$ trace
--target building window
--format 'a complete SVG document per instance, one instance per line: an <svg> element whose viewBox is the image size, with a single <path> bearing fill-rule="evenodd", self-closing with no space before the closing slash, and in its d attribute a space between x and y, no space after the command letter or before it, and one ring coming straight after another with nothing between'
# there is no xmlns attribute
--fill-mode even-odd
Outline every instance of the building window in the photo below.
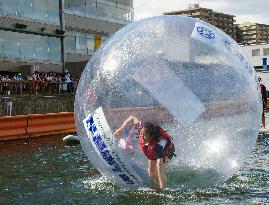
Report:
<svg viewBox="0 0 269 205"><path fill-rule="evenodd" d="M5 15L9 15L13 16L22 17L31 20L35 20L46 23L58 25L60 24L59 15L59 1L57 0L0 0L0 12Z"/></svg>
<svg viewBox="0 0 269 205"><path fill-rule="evenodd" d="M0 42L1 44L0 55L7 58L12 59L16 59L30 61L45 62L49 62L59 64L61 63L61 43L59 38L43 36L8 31L4 31L0 30Z"/></svg>
<svg viewBox="0 0 269 205"><path fill-rule="evenodd" d="M252 52L252 56L260 56L260 49L253 49Z"/></svg>
<svg viewBox="0 0 269 205"><path fill-rule="evenodd" d="M93 19L107 21L122 24L126 24L132 21L133 21L133 8L129 6L121 5L121 4L106 0L100 0L96 1L90 0L65 0L64 3L64 7L65 13L84 17L93 18Z"/></svg>
<svg viewBox="0 0 269 205"><path fill-rule="evenodd" d="M76 36L76 53L78 54L87 55L87 35L84 33L77 33Z"/></svg>
<svg viewBox="0 0 269 205"><path fill-rule="evenodd" d="M73 4L74 14L74 15L83 16L83 17L86 16L86 1L84 0L74 0Z"/></svg>
<svg viewBox="0 0 269 205"><path fill-rule="evenodd" d="M269 56L269 48L264 48L263 51L263 55L265 56Z"/></svg>
<svg viewBox="0 0 269 205"><path fill-rule="evenodd" d="M87 36L87 45L88 55L92 55L94 52L94 46L95 46L94 42L95 44L94 39L94 35L91 34Z"/></svg>
<svg viewBox="0 0 269 205"><path fill-rule="evenodd" d="M65 52L68 53L77 53L75 52L76 50L76 38L75 33L68 32L65 38L64 37L65 43Z"/></svg>
<svg viewBox="0 0 269 205"><path fill-rule="evenodd" d="M76 32L78 33L72 32L68 32L66 37L65 38L65 53L70 54L78 54L91 56L94 52L108 37L106 36L102 36L98 34L82 33ZM98 37L98 38L95 37L99 36Z"/></svg>

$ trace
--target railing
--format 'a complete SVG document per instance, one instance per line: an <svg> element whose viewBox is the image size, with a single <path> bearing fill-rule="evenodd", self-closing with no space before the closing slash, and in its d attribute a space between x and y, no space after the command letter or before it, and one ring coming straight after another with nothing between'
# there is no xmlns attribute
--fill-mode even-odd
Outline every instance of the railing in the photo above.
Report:
<svg viewBox="0 0 269 205"><path fill-rule="evenodd" d="M11 80L13 81L0 81L0 91L1 95L5 95L26 94L42 94L49 95L47 94L67 93L74 92L76 87L76 83L74 84L68 84L60 82L48 82L40 80L31 80L33 81L27 80L15 81Z"/></svg>

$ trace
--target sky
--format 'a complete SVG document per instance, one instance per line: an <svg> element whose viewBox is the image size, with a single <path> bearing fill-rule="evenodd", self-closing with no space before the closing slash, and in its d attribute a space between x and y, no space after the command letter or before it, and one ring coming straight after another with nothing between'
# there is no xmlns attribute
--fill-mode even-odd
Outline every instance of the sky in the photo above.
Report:
<svg viewBox="0 0 269 205"><path fill-rule="evenodd" d="M254 23L269 24L269 0L199 0L200 8L201 7L211 9L217 12L220 12L228 14L235 15L236 24L237 23L250 22ZM134 6L134 21L148 17L162 15L163 12L172 11L182 10L187 8L187 2L189 1L194 2L198 0L133 0Z"/></svg>

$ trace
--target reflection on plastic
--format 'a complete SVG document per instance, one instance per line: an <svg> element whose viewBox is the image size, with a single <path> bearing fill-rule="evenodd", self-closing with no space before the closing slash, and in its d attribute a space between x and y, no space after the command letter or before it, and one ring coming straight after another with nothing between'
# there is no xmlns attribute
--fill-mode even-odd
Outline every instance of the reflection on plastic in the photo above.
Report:
<svg viewBox="0 0 269 205"><path fill-rule="evenodd" d="M140 66L133 76L134 79L141 84L144 88L148 89L153 96L170 111L179 122L184 125L187 126L197 119L205 110L204 106L191 90L187 88L181 80L163 63L159 60L155 58L150 58ZM152 70L154 72L148 72Z"/></svg>

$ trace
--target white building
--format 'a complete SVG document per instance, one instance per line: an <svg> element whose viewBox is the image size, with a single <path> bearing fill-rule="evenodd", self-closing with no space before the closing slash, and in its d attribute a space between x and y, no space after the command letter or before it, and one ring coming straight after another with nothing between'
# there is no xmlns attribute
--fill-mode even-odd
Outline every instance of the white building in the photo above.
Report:
<svg viewBox="0 0 269 205"><path fill-rule="evenodd" d="M261 44L259 45L242 45L241 48L248 58L253 66L257 69L263 68L264 70L268 69L269 61L269 44Z"/></svg>
<svg viewBox="0 0 269 205"><path fill-rule="evenodd" d="M259 45L242 45L241 48L248 58L250 62L255 68L257 72L257 75L261 77L262 79L263 84L266 86L267 90L269 90L269 44L261 44Z"/></svg>

